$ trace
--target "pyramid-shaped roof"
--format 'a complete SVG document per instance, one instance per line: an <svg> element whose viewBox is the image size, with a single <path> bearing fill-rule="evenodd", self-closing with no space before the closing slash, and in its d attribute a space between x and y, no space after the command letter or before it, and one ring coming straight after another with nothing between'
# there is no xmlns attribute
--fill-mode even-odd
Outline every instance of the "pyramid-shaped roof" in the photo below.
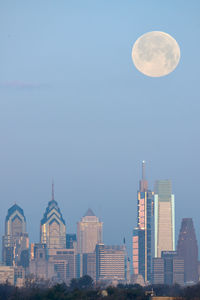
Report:
<svg viewBox="0 0 200 300"><path fill-rule="evenodd" d="M84 217L89 216L95 216L94 212L89 208L85 214Z"/></svg>

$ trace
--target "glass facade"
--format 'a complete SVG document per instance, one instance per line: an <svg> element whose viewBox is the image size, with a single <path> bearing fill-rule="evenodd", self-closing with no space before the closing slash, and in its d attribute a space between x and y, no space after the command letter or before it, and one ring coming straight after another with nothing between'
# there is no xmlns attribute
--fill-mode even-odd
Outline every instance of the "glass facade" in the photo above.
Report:
<svg viewBox="0 0 200 300"><path fill-rule="evenodd" d="M152 247L152 239L153 217L153 193L148 190L148 186L147 182L144 177L145 169L145 164L143 161L142 168L143 172L142 176L142 180L140 182L140 189L137 195L137 227L133 231L133 269L134 275L142 275L145 282L150 281L151 279L151 269Z"/></svg>
<svg viewBox="0 0 200 300"><path fill-rule="evenodd" d="M5 224L5 234L3 237L3 249L2 253L3 263L9 266L23 266L24 268L28 267L29 263L29 253L28 255L29 247L29 242L28 235L26 232L26 219L24 214L23 209L16 204L15 204L10 208L8 209L8 213L6 217Z"/></svg>
<svg viewBox="0 0 200 300"><path fill-rule="evenodd" d="M49 202L40 225L40 239L42 244L46 244L48 249L49 248L55 249L58 248L65 248L66 246L66 226L57 202L54 199L54 194L52 191L52 200L50 201Z"/></svg>
<svg viewBox="0 0 200 300"><path fill-rule="evenodd" d="M161 181L156 181L155 185L154 206L154 237L155 257L161 257L161 251L175 251L175 213L174 196L172 193L171 181L167 180L163 180Z"/></svg>
<svg viewBox="0 0 200 300"><path fill-rule="evenodd" d="M186 283L189 282L194 282L194 283L198 282L199 278L198 277L198 247L193 221L191 218L183 218L182 221L179 236L177 248L178 254L184 259L185 265L184 279Z"/></svg>

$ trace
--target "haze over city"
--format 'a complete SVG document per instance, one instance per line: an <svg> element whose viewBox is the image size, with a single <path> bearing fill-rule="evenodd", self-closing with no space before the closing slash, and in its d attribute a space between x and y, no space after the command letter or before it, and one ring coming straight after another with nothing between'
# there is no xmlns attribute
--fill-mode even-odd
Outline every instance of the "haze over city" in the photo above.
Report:
<svg viewBox="0 0 200 300"><path fill-rule="evenodd" d="M133 227L136 225L138 183L141 177L141 160L147 161L147 178L152 189L155 179L171 179L173 193L175 197L175 213L176 240L183 217L193 217L198 242L200 240L199 203L198 192L200 163L199 156L200 146L199 139L199 83L200 21L199 14L200 4L197 0L190 3L186 1L126 1L126 4L118 1L74 1L16 1L0 1L0 99L1 103L0 118L0 157L1 191L0 234L3 235L5 218L8 208L16 202L22 207L26 216L30 241L39 242L39 224L48 203L51 198L51 184L53 178L55 183L55 196L66 222L67 233L76 232L76 224L90 207L104 224L103 229L104 242L108 244L121 244L125 235L128 248L131 249ZM181 48L181 57L179 65L171 74L160 78L147 77L137 71L133 64L131 57L132 46L139 36L153 30L166 32L175 38Z"/></svg>

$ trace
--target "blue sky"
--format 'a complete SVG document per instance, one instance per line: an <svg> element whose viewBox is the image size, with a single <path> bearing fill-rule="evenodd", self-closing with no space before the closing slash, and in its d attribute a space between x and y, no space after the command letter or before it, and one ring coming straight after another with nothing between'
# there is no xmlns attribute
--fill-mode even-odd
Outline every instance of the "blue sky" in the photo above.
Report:
<svg viewBox="0 0 200 300"><path fill-rule="evenodd" d="M39 241L39 223L47 204L51 197L51 182L53 177L55 182L55 195L67 224L67 232L76 232L76 223L90 206L104 223L104 241L108 244L120 244L125 235L130 250L132 229L136 224L136 195L141 172L141 162L144 158L147 162L147 175L151 189L156 179L171 179L176 203L176 232L179 233L181 217L193 217L198 240L200 232L199 221L200 198L198 194L200 162L199 155L200 151L199 130L200 126L199 79L200 62L199 58L200 48L200 1L154 1L150 0L126 1L101 0L97 1L70 0L60 1L19 1L1 0L0 5L0 149L0 188L1 192L0 235L4 230L4 220L9 207L16 201L24 210L28 224L28 230L31 241ZM139 36L153 30L164 31L173 36L180 45L181 53L180 63L175 71L169 75L161 78L148 78L135 69L131 59L132 45Z"/></svg>

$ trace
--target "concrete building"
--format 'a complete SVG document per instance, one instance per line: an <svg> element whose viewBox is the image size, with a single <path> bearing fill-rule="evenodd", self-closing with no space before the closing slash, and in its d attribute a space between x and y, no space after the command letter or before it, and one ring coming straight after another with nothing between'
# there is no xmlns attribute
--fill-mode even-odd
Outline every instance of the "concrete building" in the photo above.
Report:
<svg viewBox="0 0 200 300"><path fill-rule="evenodd" d="M4 264L8 266L22 266L27 269L29 262L29 242L28 235L26 231L26 219L24 214L23 209L16 204L14 204L8 211L5 222L5 235L3 236L2 255L2 259Z"/></svg>
<svg viewBox="0 0 200 300"><path fill-rule="evenodd" d="M155 257L161 257L161 251L175 251L175 210L174 195L172 194L172 190L171 181L167 180L163 180L161 181L156 181L155 186L154 193L155 191L154 200L154 239Z"/></svg>
<svg viewBox="0 0 200 300"><path fill-rule="evenodd" d="M194 283L198 282L198 246L196 238L195 230L193 224L193 222L191 218L185 218L183 219L182 220L181 227L179 235L178 243L177 247L178 255L184 259L185 269L184 277L185 283L189 283L193 282Z"/></svg>
<svg viewBox="0 0 200 300"><path fill-rule="evenodd" d="M153 221L153 193L148 188L148 183L145 177L145 160L142 163L142 180L140 180L140 186L139 190L137 194L137 227L133 231L133 272L135 276L142 275L145 282L149 281L150 283L151 277L151 262L153 249L152 248L152 243Z"/></svg>
<svg viewBox="0 0 200 300"><path fill-rule="evenodd" d="M85 253L93 253L97 244L102 243L102 231L103 223L99 221L99 218L95 216L95 215L91 209L88 209L88 210L84 216L82 217L81 221L77 223L77 252L82 254Z"/></svg>
<svg viewBox="0 0 200 300"><path fill-rule="evenodd" d="M62 248L66 248L66 226L60 210L57 203L54 198L54 186L52 183L52 200L49 202L43 217L41 221L40 228L40 242L47 245L47 248L56 249Z"/></svg>
<svg viewBox="0 0 200 300"><path fill-rule="evenodd" d="M98 281L113 282L111 281L123 282L123 284L126 280L125 273L125 265L126 251L125 246L107 246L103 244L98 244L96 247L96 280Z"/></svg>

